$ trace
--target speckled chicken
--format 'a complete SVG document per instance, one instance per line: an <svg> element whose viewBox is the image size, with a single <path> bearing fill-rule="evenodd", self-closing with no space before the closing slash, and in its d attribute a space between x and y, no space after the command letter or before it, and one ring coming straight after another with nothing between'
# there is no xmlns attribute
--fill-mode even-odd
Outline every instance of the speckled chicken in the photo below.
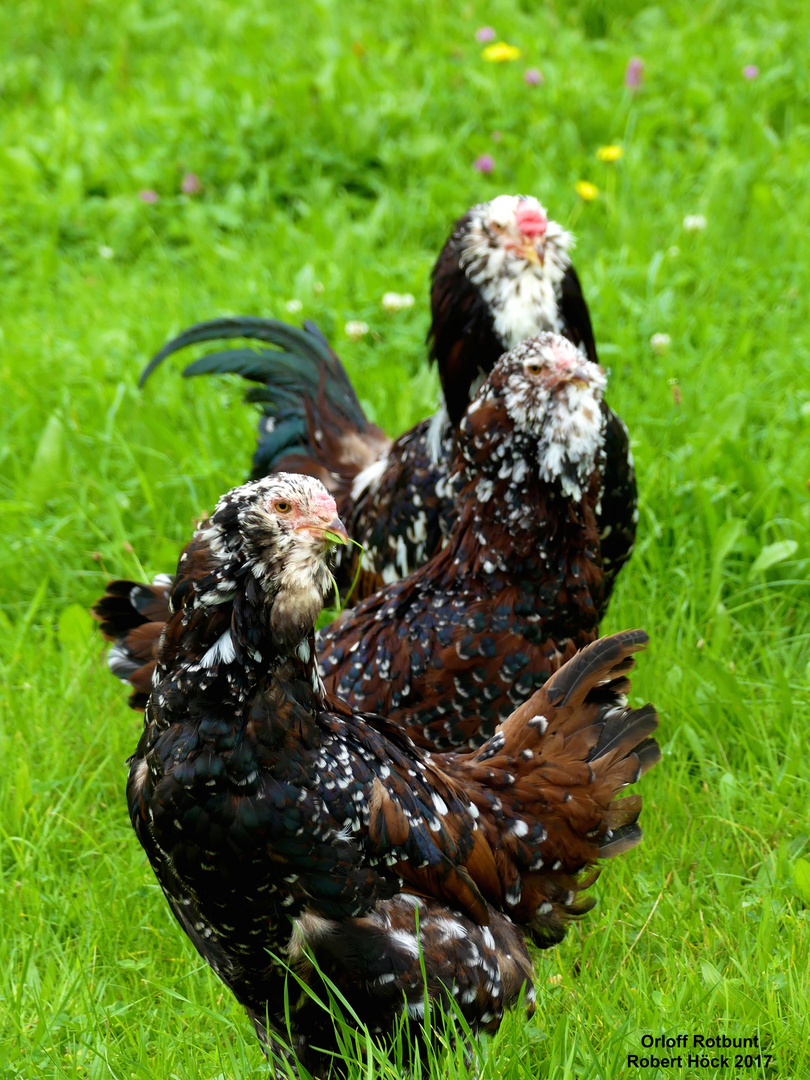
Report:
<svg viewBox="0 0 810 1080"><path fill-rule="evenodd" d="M335 1041L327 1016L291 978L285 990L286 964L317 992L321 990L311 957L375 1034L389 1033L403 1010L418 1023L426 1002L452 997L473 1029L494 1027L524 989L527 1004L535 1000L524 933L545 947L562 940L567 923L593 905L579 894L595 879L595 861L624 852L640 840L638 797L614 798L658 760L655 711L626 706L632 655L647 642L643 631L630 631L596 642L561 669L475 752L431 756L418 750L394 722L355 711L325 691L315 664L313 623L331 585L330 551L346 537L332 497L312 478L282 474L239 487L223 497L180 557L142 737L131 760L127 794L132 823L176 917L200 953L246 1008L264 1042L280 1032L315 1076L325 1076ZM285 1031L285 992L289 994L290 1031Z"/></svg>
<svg viewBox="0 0 810 1080"><path fill-rule="evenodd" d="M363 567L351 598L353 603L423 564L441 546L453 517L453 504L446 483L455 452L454 434L474 391L502 353L541 331L556 331L580 346L593 363L597 358L588 310L569 254L574 238L548 216L539 202L531 197L503 195L471 208L455 225L433 269L431 295L430 357L437 363L445 400L438 412L391 443L381 429L367 420L342 364L312 322L299 329L274 320L244 317L215 320L195 325L167 344L148 365L143 380L164 357L194 343L243 337L273 344L277 349L231 348L204 357L187 367L183 374L236 373L259 384L246 396L263 408L252 476L287 470L318 476L334 496L351 536L364 547ZM606 454L603 491L597 512L606 576L602 603L606 604L615 576L632 551L636 514L636 487L626 428L604 403ZM343 596L350 590L360 557L358 548L340 553L336 574ZM411 527L417 515L422 527Z"/></svg>
<svg viewBox="0 0 810 1080"><path fill-rule="evenodd" d="M605 428L601 399L605 384L604 372L564 339L547 334L527 340L500 359L469 407L459 428L457 455L449 483L456 495L456 518L446 546L417 571L366 600L324 631L318 647L323 676L329 688L356 707L380 711L404 724L413 740L432 750L464 744L477 745L562 664L597 636L604 585L596 511L601 492Z"/></svg>

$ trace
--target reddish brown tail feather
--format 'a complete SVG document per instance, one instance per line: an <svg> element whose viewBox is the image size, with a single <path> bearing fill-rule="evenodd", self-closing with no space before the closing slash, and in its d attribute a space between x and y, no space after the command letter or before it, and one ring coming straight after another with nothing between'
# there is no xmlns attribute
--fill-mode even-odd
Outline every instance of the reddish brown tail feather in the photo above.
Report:
<svg viewBox="0 0 810 1080"><path fill-rule="evenodd" d="M481 749L466 755L442 755L442 767L464 782L480 812L482 838L490 849L467 863L472 877L487 897L499 897L515 920L529 925L538 943L546 947L561 940L568 922L593 907L593 900L577 896L597 879L596 861L623 853L640 842L642 834L637 821L641 808L641 797L615 798L623 788L637 780L661 758L658 744L651 736L659 723L653 706L629 709L624 696L631 686L627 675L634 665L633 653L645 647L648 637L636 629L593 642L559 670L529 701L515 711Z"/></svg>
<svg viewBox="0 0 810 1080"><path fill-rule="evenodd" d="M100 631L113 645L108 654L108 665L113 674L132 688L129 704L133 709L143 710L150 694L157 650L162 630L171 613L169 603L172 579L169 575L159 575L151 585L122 580L110 582L103 597L93 606L92 613L100 624Z"/></svg>

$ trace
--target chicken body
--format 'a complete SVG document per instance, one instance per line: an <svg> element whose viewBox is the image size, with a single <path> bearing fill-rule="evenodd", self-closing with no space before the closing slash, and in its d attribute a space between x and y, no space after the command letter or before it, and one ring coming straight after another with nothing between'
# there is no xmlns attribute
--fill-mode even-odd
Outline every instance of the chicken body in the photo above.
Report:
<svg viewBox="0 0 810 1080"><path fill-rule="evenodd" d="M310 953L368 1026L385 1035L403 1010L420 1021L425 1002L452 997L473 1028L494 1026L523 990L531 1003L531 969L522 932L546 946L561 940L568 922L590 906L577 895L591 880L580 871L639 842L639 799L614 796L658 760L653 709L629 710L623 701L633 654L647 639L639 630L599 641L564 667L476 752L433 756L420 752L394 722L358 712L325 692L316 666L312 626L330 585L329 551L346 537L327 492L312 478L278 475L234 490L223 497L181 557L140 742L131 761L127 795L132 823L177 919L203 957L244 1004L264 1041L285 1030L286 964L317 989ZM289 982L292 1048L315 1075L325 1075L333 1041L322 1012Z"/></svg>

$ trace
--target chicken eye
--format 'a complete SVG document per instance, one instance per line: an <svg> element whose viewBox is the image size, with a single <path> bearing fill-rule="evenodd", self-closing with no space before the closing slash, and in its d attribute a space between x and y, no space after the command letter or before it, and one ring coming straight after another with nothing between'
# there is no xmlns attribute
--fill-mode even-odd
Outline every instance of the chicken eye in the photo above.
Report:
<svg viewBox="0 0 810 1080"><path fill-rule="evenodd" d="M274 505L277 512L283 515L288 514L291 512L293 508L291 502L284 500L277 500Z"/></svg>
<svg viewBox="0 0 810 1080"><path fill-rule="evenodd" d="M542 372L542 367L538 362L533 362L526 365L526 371L533 375L540 375Z"/></svg>

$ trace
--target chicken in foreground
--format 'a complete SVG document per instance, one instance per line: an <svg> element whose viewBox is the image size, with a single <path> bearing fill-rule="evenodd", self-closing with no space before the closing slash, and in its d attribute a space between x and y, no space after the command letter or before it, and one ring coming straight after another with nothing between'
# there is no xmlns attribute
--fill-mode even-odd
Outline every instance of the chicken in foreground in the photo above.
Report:
<svg viewBox="0 0 810 1080"><path fill-rule="evenodd" d="M318 477L333 494L351 535L365 548L362 570L351 597L353 603L422 565L440 546L453 517L452 498L446 486L455 451L455 432L471 398L500 355L523 340L548 330L561 334L580 347L591 362L598 361L589 314L570 256L573 239L533 197L503 195L471 208L454 225L432 271L430 357L438 366L444 401L438 412L392 442L379 427L368 421L341 362L312 322L299 329L275 320L249 317L216 319L193 326L165 345L148 366L141 381L167 356L192 344L243 338L272 344L275 349L232 347L203 357L186 368L184 374L235 373L257 384L246 397L262 407L253 477L277 471L298 471ZM598 516L606 575L605 606L616 575L633 550L637 490L626 430L617 416L604 404L607 449L603 490ZM354 548L340 554L336 574L343 596L351 589L360 556ZM417 514L423 527L411 528Z"/></svg>
<svg viewBox="0 0 810 1080"><path fill-rule="evenodd" d="M281 474L238 487L224 496L180 557L141 740L131 760L127 795L132 823L175 915L198 951L247 1009L263 1042L280 1033L315 1076L327 1075L335 1042L328 1015L285 973L289 964L303 982L321 993L313 959L375 1035L389 1034L403 1011L418 1025L426 1004L453 999L473 1030L496 1028L506 1007L534 998L524 933L544 947L561 941L568 923L593 905L580 892L594 881L596 861L622 853L640 841L640 797L615 798L659 759L653 708L627 708L628 673L648 638L638 629L595 642L559 671L476 752L430 756L418 750L394 722L353 710L325 691L316 666L313 623L330 590L332 550L347 538L331 495L313 478Z"/></svg>

